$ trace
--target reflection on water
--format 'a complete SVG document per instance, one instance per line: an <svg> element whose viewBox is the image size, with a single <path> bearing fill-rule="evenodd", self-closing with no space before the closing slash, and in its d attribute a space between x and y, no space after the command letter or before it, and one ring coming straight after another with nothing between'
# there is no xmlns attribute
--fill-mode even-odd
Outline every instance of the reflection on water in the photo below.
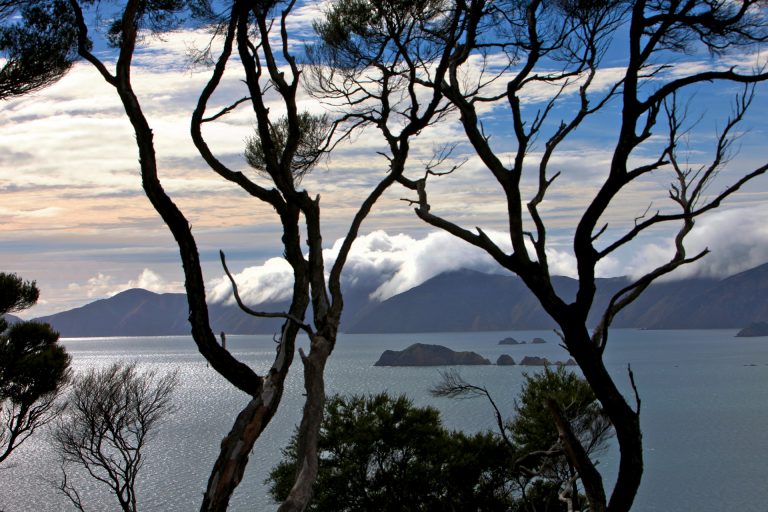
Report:
<svg viewBox="0 0 768 512"><path fill-rule="evenodd" d="M629 392L626 366L631 363L643 401L642 420L646 450L646 471L635 511L697 510L702 512L732 510L764 512L768 491L764 483L764 454L768 452L768 338L735 339L732 331L643 331L617 330L613 334L606 354L609 368L624 391ZM145 367L163 371L179 370L180 386L176 396L178 411L164 424L149 449L139 488L140 509L147 511L196 511L220 442L247 398L209 368L188 337L158 337L152 338L64 339L76 369L108 365L117 360L135 360ZM437 343L459 350L474 350L492 361L505 352L519 361L525 355L545 356L554 361L568 358L552 332L533 331L509 333L454 333L390 335L342 335L326 371L328 393L363 393L385 391L410 396L417 404L438 406L448 428L474 431L494 428L493 414L482 400L433 399L427 391L439 378L439 368L381 368L372 366L383 350L404 348L414 342ZM0 472L0 509L10 512L68 510L66 501L53 491L51 481L57 478L58 467L42 435L15 454ZM303 400L300 364L298 360L289 377L280 411L257 444L244 479L232 501L230 511L274 509L262 483L288 439L299 416ZM524 371L537 371L531 368L486 366L461 368L464 379L488 387L502 410L510 411ZM270 366L275 347L271 336L229 336L228 349L262 373ZM114 510L112 503L92 482L86 482L85 499L91 510ZM497 341L509 335L529 340L536 336L549 340L545 345L498 346ZM614 449L603 456L599 466L609 483L613 478L616 462Z"/></svg>

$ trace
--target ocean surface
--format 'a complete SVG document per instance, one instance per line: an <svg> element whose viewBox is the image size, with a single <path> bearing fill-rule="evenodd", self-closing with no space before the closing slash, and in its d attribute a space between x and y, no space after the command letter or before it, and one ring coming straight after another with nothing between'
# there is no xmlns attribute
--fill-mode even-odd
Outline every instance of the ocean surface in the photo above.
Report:
<svg viewBox="0 0 768 512"><path fill-rule="evenodd" d="M642 401L642 420L645 448L645 473L634 511L768 512L768 338L735 338L732 330L686 331L613 330L606 352L607 366L625 393L631 393L626 365L631 365ZM247 398L206 365L190 337L155 337L151 338L63 339L77 371L121 361L137 361L141 366L162 372L178 370L182 380L175 397L178 410L164 423L148 449L139 488L139 508L143 511L196 511L220 442ZM327 368L328 393L376 393L407 394L416 404L437 406L448 428L475 431L494 428L493 413L483 400L432 399L427 390L440 380L439 368L381 368L372 366L384 349L402 349L415 342L438 343L454 349L475 351L493 361L504 352L518 361L525 355L545 356L552 360L566 360L568 355L551 331L366 335L341 335ZM53 486L60 472L44 434L28 442L0 468L0 510L8 512L73 510ZM297 360L290 376L281 409L255 447L247 473L231 502L231 511L275 510L263 482L293 430L302 407L301 363ZM540 371L532 367L458 367L465 380L487 387L502 410L511 411L525 372ZM229 336L229 349L260 372L270 367L275 347L271 336ZM82 482L87 511L116 511L116 503L92 482ZM614 445L600 456L599 466L609 490L614 478L618 452ZM540 336L549 342L544 345L499 346L498 341L508 335L524 341Z"/></svg>

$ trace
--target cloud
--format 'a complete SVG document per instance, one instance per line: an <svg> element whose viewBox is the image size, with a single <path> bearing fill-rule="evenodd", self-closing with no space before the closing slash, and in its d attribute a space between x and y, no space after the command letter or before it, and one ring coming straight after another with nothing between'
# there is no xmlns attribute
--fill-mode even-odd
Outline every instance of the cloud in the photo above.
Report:
<svg viewBox="0 0 768 512"><path fill-rule="evenodd" d="M367 237L376 239L377 243L371 244L365 239L355 247L351 258L359 260L371 259L381 267L390 270L391 274L372 294L372 299L383 300L408 290L441 273L465 268L487 272L498 271L498 265L484 252L446 233L440 232L431 233L419 240L402 234L392 238L381 232L375 232Z"/></svg>
<svg viewBox="0 0 768 512"><path fill-rule="evenodd" d="M487 273L509 273L483 251L444 232L431 232L419 237L406 234L391 234L378 230L358 238L353 245L343 273L344 287L357 286L370 291L370 299L382 301L413 288L442 273L462 269L469 269ZM768 206L759 204L750 208L737 208L712 214L699 220L687 241L690 256L708 248L712 253L698 263L681 268L668 278L673 279L694 276L725 277L768 262L768 226L761 221L768 216ZM294 277L291 267L284 258L268 258L263 264L247 267L234 275L240 295L246 303L253 305L290 299ZM157 292L183 292L182 282L164 280L156 271L146 268L134 280L120 281L109 274L98 273L83 284L71 283L68 288L69 293L90 298L108 297L126 289L139 287ZM664 243L657 236L652 243L645 242L629 259L617 254L603 260L598 266L598 276L630 275L636 277L668 260L673 252L672 242ZM551 274L576 277L576 260L566 248L568 237L550 239L557 246L547 251ZM223 276L208 282L208 300L213 303L234 302L229 280ZM324 254L327 271L336 260L342 242L339 238ZM487 235L506 251L510 250L506 233L488 230Z"/></svg>
<svg viewBox="0 0 768 512"><path fill-rule="evenodd" d="M80 293L85 292L85 294L88 298L108 296L112 296L121 290L114 290L113 277L100 272L96 275L88 279L85 285L83 285L76 283L70 283L68 289L71 291Z"/></svg>
<svg viewBox="0 0 768 512"><path fill-rule="evenodd" d="M686 240L687 255L692 256L706 249L710 250L709 254L697 262L678 269L669 278L676 279L693 276L714 277L726 277L768 262L768 227L764 219L768 218L768 205L761 204L748 208L735 208L719 211L699 220ZM671 237L667 243L651 243L644 245L628 265L627 272L632 276L637 277L668 260L675 253Z"/></svg>
<svg viewBox="0 0 768 512"><path fill-rule="evenodd" d="M263 265L245 268L242 272L233 275L237 284L239 293L243 301L248 304L258 304L266 302L279 301L289 298L292 290L293 282L293 275L291 265L283 258L270 258ZM213 287L208 293L208 300L214 303L223 302L230 303L234 302L231 286L228 277L224 276L213 280L209 285Z"/></svg>
<svg viewBox="0 0 768 512"><path fill-rule="evenodd" d="M382 301L413 288L442 273L462 269L469 269L487 273L509 273L483 251L445 232L431 232L420 238L404 234L391 235L379 230L358 238L353 245L343 275L344 286L363 285L372 289L371 299ZM698 263L681 268L672 275L673 279L694 276L725 277L754 267L768 261L768 226L761 220L768 217L768 206L761 205L749 209L741 208L718 212L700 220L686 242L691 256L709 247L711 253ZM243 300L250 304L289 299L293 280L290 266L283 258L271 258L262 265L246 268L235 276ZM646 243L630 259L614 254L598 264L597 273L600 277L627 275L637 277L668 260L674 252L671 237L669 243ZM560 247L547 250L550 271L554 275L577 277L576 261L570 251ZM224 277L213 281L209 299L214 302L233 301L228 280ZM338 256L342 240L338 240L323 254L328 269ZM490 230L487 235L506 251L511 249L504 233Z"/></svg>
<svg viewBox="0 0 768 512"><path fill-rule="evenodd" d="M2 207L0 207L0 216L6 216L18 218L37 219L45 219L58 216L63 212L63 208L51 206L48 207L21 209L16 210Z"/></svg>
<svg viewBox="0 0 768 512"><path fill-rule="evenodd" d="M469 269L487 273L507 273L494 260L483 251L444 232L432 232L420 239L404 234L390 235L381 230L359 237L354 243L345 266L343 280L345 285L364 285L372 288L371 299L382 301L417 286L442 273L462 269ZM246 303L255 304L289 298L293 281L290 265L283 258L271 258L262 265L249 267L234 275L240 295ZM569 253L553 249L547 252L552 273L559 275L575 275L575 259ZM233 302L232 292L227 277L222 277L211 282L212 288L207 297L213 302ZM338 256L342 240L337 240L332 247L323 251L327 269L331 266ZM499 232L487 232L489 236L504 249L509 250L509 243L504 241L505 235Z"/></svg>
<svg viewBox="0 0 768 512"><path fill-rule="evenodd" d="M68 290L73 293L84 294L89 298L97 298L110 297L124 290L135 288L141 288L158 293L168 293L181 291L181 283L177 282L169 282L157 273L145 267L136 279L133 279L126 282L116 282L115 277L100 272L87 280L85 284L71 283L68 286Z"/></svg>

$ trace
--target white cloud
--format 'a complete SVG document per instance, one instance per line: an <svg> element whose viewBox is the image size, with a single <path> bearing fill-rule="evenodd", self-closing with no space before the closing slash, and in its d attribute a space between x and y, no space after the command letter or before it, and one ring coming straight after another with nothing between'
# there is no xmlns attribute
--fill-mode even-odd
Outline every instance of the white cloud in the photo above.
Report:
<svg viewBox="0 0 768 512"><path fill-rule="evenodd" d="M113 277L99 272L98 274L88 279L84 285L76 283L70 283L68 287L69 291L80 293L84 292L88 298L98 297L111 296L120 291L120 290L114 291Z"/></svg>
<svg viewBox="0 0 768 512"><path fill-rule="evenodd" d="M404 234L390 235L380 230L360 237L355 242L346 263L343 278L345 284L365 284L374 290L371 294L372 299L382 301L417 286L442 273L462 269L470 269L488 273L508 273L483 251L445 232L432 232L420 238ZM678 278L696 275L723 277L751 268L768 261L768 226L761 220L768 217L768 205L749 209L737 209L719 212L701 219L688 239L689 254L693 255L707 247L713 252L699 263L679 269L671 278ZM290 265L283 258L271 258L262 265L250 267L235 275L241 295L246 303L253 304L289 298L293 281ZM625 259L618 255L605 258L598 266L598 275L604 277L629 274L637 276L666 261L672 253L672 245L658 242L644 244L631 258ZM576 277L576 260L568 250L553 248L547 251L550 270L553 275ZM228 280L224 277L216 280L208 298L214 302L233 301ZM338 255L342 240L337 240L332 247L323 251L326 265L329 269ZM490 230L487 234L504 250L509 250L509 244L504 233Z"/></svg>
<svg viewBox="0 0 768 512"><path fill-rule="evenodd" d="M445 232L433 232L420 239L405 234L389 235L383 231L376 231L357 238L350 252L343 275L344 284L366 284L374 288L370 298L381 301L408 290L442 273L462 269L470 269L488 273L507 273L494 260L483 251ZM241 296L246 303L255 304L289 298L293 281L290 265L283 258L271 258L262 265L249 267L234 275ZM574 276L576 271L575 259L568 253L552 249L547 253L552 274ZM208 297L213 302L233 302L231 288L226 276L213 281ZM324 258L328 270L337 257L343 240L337 240L331 248L324 251ZM503 248L509 250L509 243L504 241L505 235L499 232L486 233Z"/></svg>
<svg viewBox="0 0 768 512"><path fill-rule="evenodd" d="M158 274L147 268L145 268L139 276L137 280L133 281L129 281L128 286L130 288L141 288L159 293L164 292L169 288L169 284Z"/></svg>
<svg viewBox="0 0 768 512"><path fill-rule="evenodd" d="M145 267L136 279L133 279L126 282L118 282L113 276L99 272L94 276L88 279L85 284L71 283L68 286L68 291L79 294L83 294L89 298L97 298L110 297L124 290L135 288L141 288L158 293L168 293L181 291L181 283L175 282L168 282L161 275Z"/></svg>
<svg viewBox="0 0 768 512"><path fill-rule="evenodd" d="M373 299L384 300L412 288L441 273L465 268L488 272L496 271L499 267L489 256L479 249L443 232L430 233L425 238L415 239L401 234L393 240L388 238L382 231L368 235L383 238L380 242L393 241L388 251L379 250L383 245L374 246L371 251L364 243L356 249L351 257L362 260L374 255L380 264L396 268L392 276L382 283L373 294Z"/></svg>
<svg viewBox="0 0 768 512"><path fill-rule="evenodd" d="M711 252L696 263L677 269L670 277L674 279L693 276L725 277L744 271L764 263L768 262L768 225L764 222L768 215L768 205L758 205L750 208L736 208L716 212L699 220L686 240L687 254L693 256L708 248ZM671 237L666 243L658 242L644 245L630 262L626 271L636 277L665 262L675 253Z"/></svg>
<svg viewBox="0 0 768 512"><path fill-rule="evenodd" d="M263 265L245 268L242 272L233 275L238 288L238 292L245 303L250 304L258 304L270 301L277 301L289 298L292 290L293 280L292 268L284 258L270 258ZM224 276L211 282L212 287L208 294L208 300L215 303L222 302L233 303L234 299L229 279Z"/></svg>
<svg viewBox="0 0 768 512"><path fill-rule="evenodd" d="M442 273L462 269L470 269L487 273L509 273L483 251L445 232L432 232L420 237L403 234L390 235L380 229L358 238L353 245L342 276L345 285L363 285L372 291L370 298L381 301L413 288ZM674 279L696 275L723 277L749 269L768 261L768 226L761 220L768 217L768 206L758 205L751 208L739 208L714 213L698 221L687 241L690 256L708 247L712 253L696 264L681 268L670 277ZM270 258L260 265L248 267L234 274L241 296L246 303L252 305L289 299L293 284L292 268L284 258ZM152 269L144 268L135 280L119 281L109 274L98 273L83 284L71 283L68 288L69 293L92 299L111 296L126 289L138 287L161 293L183 291L182 282L169 282ZM672 244L657 237L655 242L642 244L639 250L629 259L617 254L605 259L598 266L598 276L632 275L637 276L666 261L672 253ZM547 251L550 270L553 275L576 276L576 260L569 251L559 247ZM209 282L208 300L214 303L234 301L229 280L223 276ZM328 270L338 256L342 241L338 240L323 253ZM506 251L510 250L506 233L488 230L487 235ZM566 237L553 243L565 245Z"/></svg>

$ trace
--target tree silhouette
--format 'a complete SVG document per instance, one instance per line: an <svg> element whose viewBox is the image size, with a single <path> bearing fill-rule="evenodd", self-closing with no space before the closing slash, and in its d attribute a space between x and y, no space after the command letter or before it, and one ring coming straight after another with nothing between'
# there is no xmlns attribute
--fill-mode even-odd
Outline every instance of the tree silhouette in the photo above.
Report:
<svg viewBox="0 0 768 512"><path fill-rule="evenodd" d="M76 31L74 25L74 19L65 1L13 0L2 0L0 4L0 56L5 59L0 69L0 100L7 99L26 94L45 87L55 82L69 70L76 55Z"/></svg>
<svg viewBox="0 0 768 512"><path fill-rule="evenodd" d="M519 276L559 327L563 343L577 363L615 428L621 456L613 491L606 495L601 476L565 420L553 409L571 464L577 469L592 511L629 511L639 487L643 470L640 400L631 371L628 376L636 397L629 404L602 362L612 320L655 280L705 256L706 252L687 254L685 240L699 217L717 208L745 184L768 171L768 164L746 170L718 193L709 193L732 156L739 127L755 95L755 85L768 79L759 62L747 69L732 66L723 58L733 51L759 51L768 37L764 4L754 0L732 2L704 1L511 2L482 0L418 2L345 0L332 3L316 27L320 42L315 50L314 93L344 108L349 131L368 126L378 129L388 146L390 160L405 167L409 148L393 145L390 130L397 120L419 110L419 98L428 90L440 95L441 102L426 123L455 114L469 144L469 151L455 156L478 159L490 183L496 184L503 207L499 214L506 224L506 240L500 245L479 228L472 230L453 218L450 205L431 202L429 183L461 166L445 166L457 147L441 148L419 174L398 176L398 181L413 193L408 200L421 220L483 250L505 269ZM571 241L579 278L576 298L559 296L553 284L549 261L551 219L544 208L567 170L553 169L556 158L577 135L587 119L598 118L615 133L612 153L605 164L593 163L601 178L575 221ZM614 294L593 330L587 320L596 295L596 265L659 226L673 226L673 256ZM743 87L713 141L710 161L690 166L686 143L692 127L685 114L696 98L690 94L717 82ZM664 174L672 184L659 192L668 201L655 212L649 207L614 227L606 222L631 186L652 175ZM707 70L674 67L680 52L707 54ZM608 51L626 53L620 65L603 63ZM525 95L532 92L545 98L542 104L528 106ZM494 122L493 138L487 129Z"/></svg>
<svg viewBox="0 0 768 512"><path fill-rule="evenodd" d="M326 121L300 112L296 99L304 76L289 40L288 24L296 2L234 0L220 16L208 8L207 2L159 2L127 1L118 16L107 25L106 36L119 53L113 69L90 50L99 26L89 27L84 12L93 2L69 0L78 26L78 51L116 91L133 126L138 147L142 182L146 195L175 238L184 272L192 335L199 350L213 368L250 398L223 441L203 498L202 510L224 510L243 475L253 446L274 415L281 401L286 377L295 355L297 334L304 332L309 338L309 352L298 351L303 365L306 400L299 429L297 452L303 463L298 464L295 483L280 510L304 510L317 470L317 439L325 398L324 367L335 345L343 306L341 276L354 240L375 203L404 170L396 162L370 190L353 215L331 270L326 274L323 252L320 197L301 187L301 177L309 171L322 153L338 140L334 123L326 128ZM159 176L153 134L131 82L131 65L141 30L166 30L185 15L201 16L214 30L221 46L217 56L206 55L213 62L210 77L199 98L191 120L191 137L205 163L217 174L243 190L255 200L270 206L281 226L284 257L294 271L293 293L288 311L274 312L254 311L241 301L222 250L221 262L232 283L235 298L243 311L255 316L284 318L273 365L262 376L219 344L210 327L201 261L190 223L163 188ZM208 145L203 130L241 105L250 106L255 120L255 135L245 149L259 179L227 166ZM220 85L226 67L235 60L249 95L238 99L210 115L208 104ZM424 113L414 112L404 125L404 132L415 133L425 126L439 102L427 100ZM267 93L277 98L284 113L278 114ZM313 311L311 320L304 320L310 303Z"/></svg>
<svg viewBox="0 0 768 512"><path fill-rule="evenodd" d="M0 463L4 462L15 450L41 427L53 420L63 409L58 400L68 380L70 359L64 348L57 343L60 335L47 324L36 322L19 322L9 326L6 320L0 316ZM35 282L24 281L15 274L0 273L0 315L27 309L36 303L39 293Z"/></svg>
<svg viewBox="0 0 768 512"><path fill-rule="evenodd" d="M56 424L52 435L54 447L61 460L62 479L58 487L79 511L84 509L80 494L69 473L72 466L83 469L91 478L108 487L117 500L121 509L126 512L137 511L136 479L142 467L146 449L161 422L174 410L172 395L177 384L175 372L161 376L151 371L140 371L136 364L116 363L104 369L93 369L74 379L66 413Z"/></svg>

